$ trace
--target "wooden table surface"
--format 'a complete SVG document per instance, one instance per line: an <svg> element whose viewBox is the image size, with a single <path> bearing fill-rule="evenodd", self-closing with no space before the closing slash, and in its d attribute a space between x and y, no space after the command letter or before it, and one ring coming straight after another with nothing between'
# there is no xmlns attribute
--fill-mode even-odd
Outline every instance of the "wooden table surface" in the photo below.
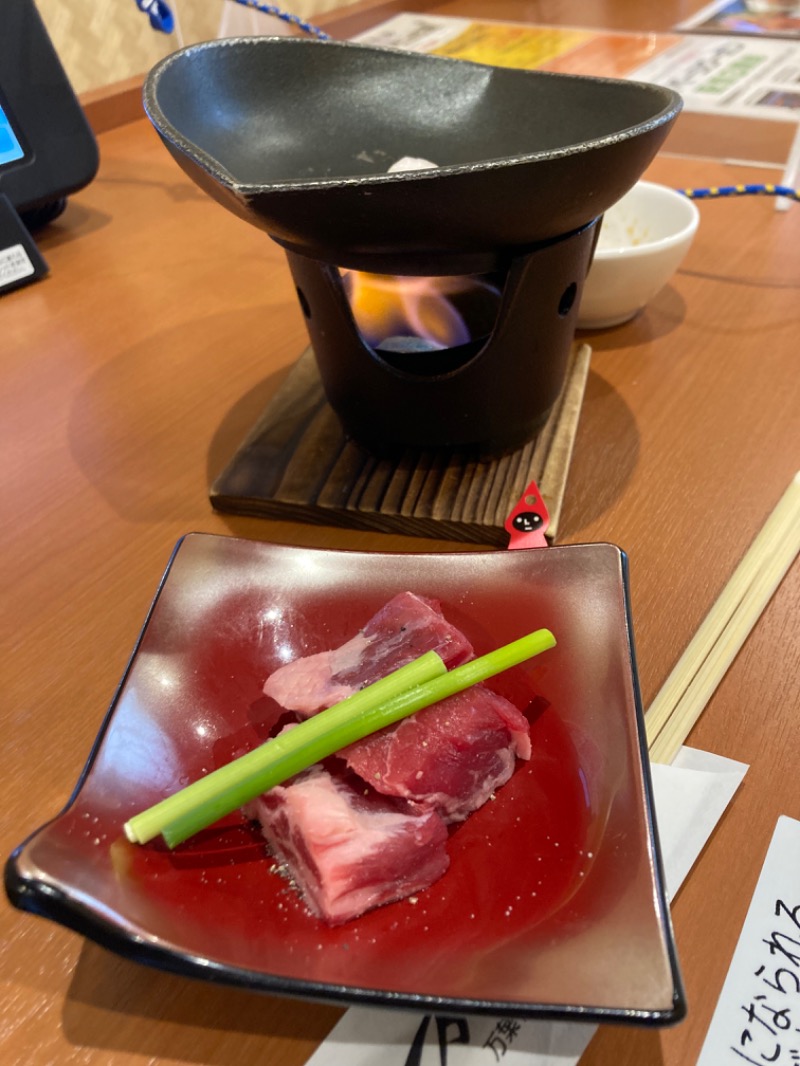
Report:
<svg viewBox="0 0 800 1066"><path fill-rule="evenodd" d="M174 544L185 531L199 530L302 545L415 552L463 547L443 542L215 514L208 503L208 489L306 344L303 321L281 249L207 199L180 173L143 117L100 133L101 167L97 178L38 240L51 276L0 300L0 440L2 444L2 704L4 772L2 843L5 854L68 801ZM800 206L782 214L765 197L702 204L699 234L681 270L638 319L620 328L585 336L594 353L560 527L560 543L606 540L620 545L630 556L634 621L645 705L650 701L800 464L800 412L797 359L800 319ZM0 1059L9 1064L267 1063L271 1066L301 1066L340 1015L339 1010L197 983L129 963L49 922L16 911L3 903ZM696 1060L778 815L798 816L799 566L784 581L689 738L692 745L751 764L747 778L673 905L674 922L689 1004L688 1020L666 1032L602 1028L581 1061L588 1066L683 1066ZM362 4L327 24L344 37L398 9L662 31L701 5L695 3L459 2ZM672 154L669 143L647 176L679 186L777 179L776 171Z"/></svg>

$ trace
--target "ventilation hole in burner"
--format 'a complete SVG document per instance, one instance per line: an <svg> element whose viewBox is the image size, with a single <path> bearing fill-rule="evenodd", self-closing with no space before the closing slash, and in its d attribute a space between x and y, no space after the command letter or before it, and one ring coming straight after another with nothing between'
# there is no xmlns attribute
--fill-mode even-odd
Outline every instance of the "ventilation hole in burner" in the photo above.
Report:
<svg viewBox="0 0 800 1066"><path fill-rule="evenodd" d="M558 313L561 317L565 317L573 307L577 293L577 285L574 281L565 289L560 299L558 307Z"/></svg>
<svg viewBox="0 0 800 1066"><path fill-rule="evenodd" d="M296 287L296 293L303 313L306 319L311 319L311 308L305 295L299 287Z"/></svg>

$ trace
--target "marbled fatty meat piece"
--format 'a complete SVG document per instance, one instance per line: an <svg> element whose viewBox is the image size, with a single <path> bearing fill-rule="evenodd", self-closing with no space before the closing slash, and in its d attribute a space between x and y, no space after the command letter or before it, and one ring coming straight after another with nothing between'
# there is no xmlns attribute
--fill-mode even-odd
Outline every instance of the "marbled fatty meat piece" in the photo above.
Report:
<svg viewBox="0 0 800 1066"><path fill-rule="evenodd" d="M529 759L531 754L530 727L527 718L508 700L479 684L420 711L396 724L358 741L341 752L351 770L381 793L407 800L420 810L436 810L446 822L461 821L487 801L495 790L507 782L513 774L517 758Z"/></svg>
<svg viewBox="0 0 800 1066"><path fill-rule="evenodd" d="M257 819L275 857L288 866L294 881L311 910L330 925L340 925L376 907L403 898L429 887L445 872L449 864L446 827L438 814L411 812L406 805L364 789L359 781L357 790L340 777L335 777L319 765L283 785L274 788L250 805L247 812Z"/></svg>
<svg viewBox="0 0 800 1066"><path fill-rule="evenodd" d="M397 595L372 617L358 634L338 648L303 657L276 669L265 682L264 693L286 709L307 716L332 705L431 650L439 654L449 669L474 657L472 646L463 634L445 619L437 602L406 591Z"/></svg>

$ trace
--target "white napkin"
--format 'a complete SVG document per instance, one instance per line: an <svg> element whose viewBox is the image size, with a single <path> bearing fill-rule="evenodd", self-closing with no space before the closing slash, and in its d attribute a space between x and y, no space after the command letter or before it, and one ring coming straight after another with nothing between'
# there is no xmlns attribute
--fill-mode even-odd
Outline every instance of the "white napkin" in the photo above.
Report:
<svg viewBox="0 0 800 1066"><path fill-rule="evenodd" d="M306 1066L441 1066L439 1024L446 1028L447 1066L491 1066L492 1061L507 1066L575 1066L594 1034L595 1026L577 1023L523 1021L486 1017L470 1017L465 1024L456 1019L435 1019L411 1012L359 1007L349 1009L317 1051L309 1059ZM693 865L746 773L747 765L707 753L683 747L671 766L651 765L658 828L665 870L668 896L672 899ZM411 1051L416 1041L417 1053Z"/></svg>
<svg viewBox="0 0 800 1066"><path fill-rule="evenodd" d="M745 775L747 765L694 749L683 747L671 765L651 764L656 813L668 898L672 900L687 876Z"/></svg>

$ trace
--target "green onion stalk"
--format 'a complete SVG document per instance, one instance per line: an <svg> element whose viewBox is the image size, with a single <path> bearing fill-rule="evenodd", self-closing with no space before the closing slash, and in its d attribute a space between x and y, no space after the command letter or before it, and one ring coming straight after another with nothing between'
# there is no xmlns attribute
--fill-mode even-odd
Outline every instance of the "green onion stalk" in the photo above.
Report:
<svg viewBox="0 0 800 1066"><path fill-rule="evenodd" d="M171 849L216 821L335 752L414 713L523 662L555 645L556 641L550 631L543 628L449 671L435 652L429 652L329 708L287 730L252 751L200 779L131 818L123 828L130 842L145 844L160 834Z"/></svg>

